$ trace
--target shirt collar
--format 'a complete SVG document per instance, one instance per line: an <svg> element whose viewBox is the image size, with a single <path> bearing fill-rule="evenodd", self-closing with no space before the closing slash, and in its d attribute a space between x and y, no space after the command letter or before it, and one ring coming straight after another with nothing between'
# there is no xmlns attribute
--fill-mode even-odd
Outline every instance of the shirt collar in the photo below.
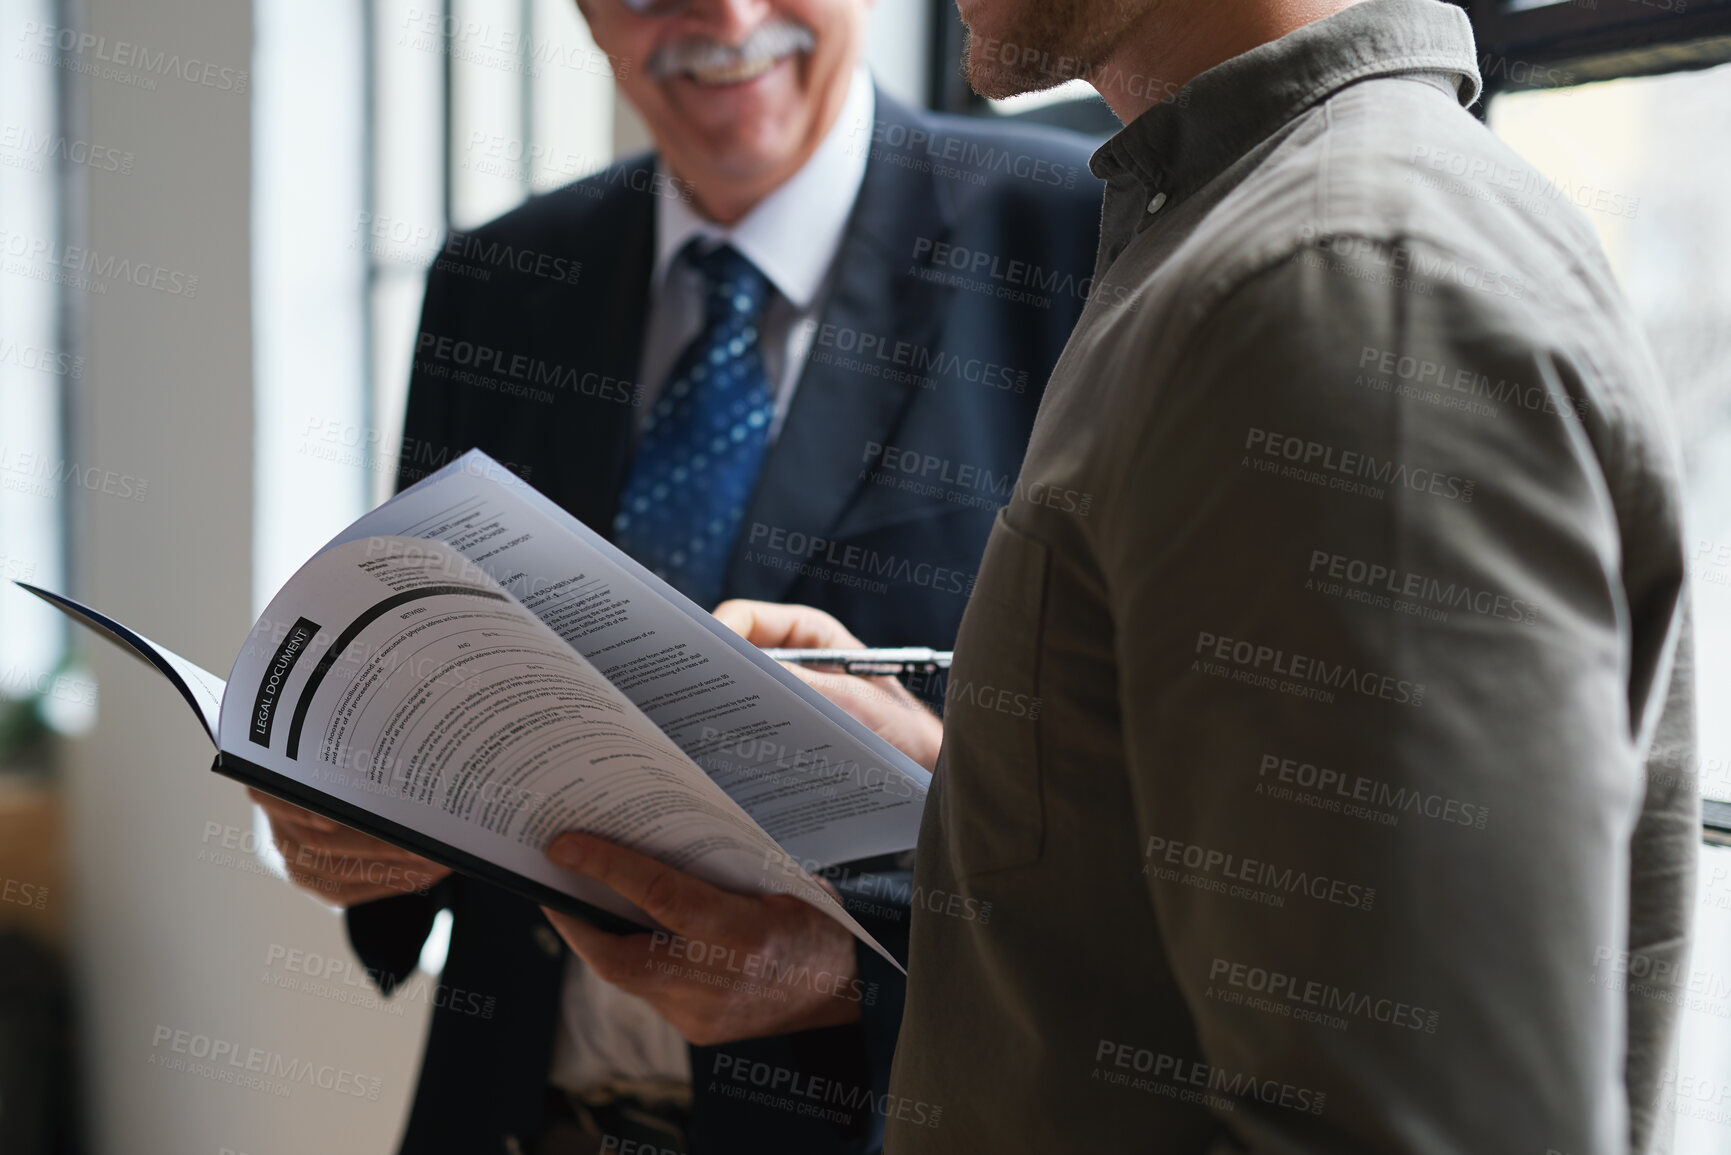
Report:
<svg viewBox="0 0 1731 1155"><path fill-rule="evenodd" d="M854 72L842 112L806 163L730 228L705 219L685 199L659 199L656 220L656 261L652 283L658 292L664 285L671 263L692 239L731 244L763 272L780 294L800 310L811 306L833 262L864 179L868 150L849 146L854 125L872 123L875 113L875 90L868 71L862 66Z"/></svg>
<svg viewBox="0 0 1731 1155"><path fill-rule="evenodd" d="M1224 62L1200 74L1176 94L1142 114L1100 147L1090 162L1095 175L1106 180L1126 176L1140 178L1150 196L1163 193L1172 202L1193 193L1309 107L1352 83L1377 76L1427 74L1452 89L1464 106L1477 100L1481 87L1470 23L1463 9L1442 0L1365 0Z"/></svg>

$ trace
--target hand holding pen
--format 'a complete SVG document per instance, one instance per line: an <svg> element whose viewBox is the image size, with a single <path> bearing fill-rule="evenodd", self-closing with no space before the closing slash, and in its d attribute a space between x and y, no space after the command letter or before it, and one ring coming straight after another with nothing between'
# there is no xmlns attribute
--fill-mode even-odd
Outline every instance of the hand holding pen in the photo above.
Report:
<svg viewBox="0 0 1731 1155"><path fill-rule="evenodd" d="M941 721L895 678L883 675L900 671L948 669L950 654L919 649L886 651L897 657L886 658L867 648L831 615L810 607L737 600L719 604L713 616L773 657L786 661L801 679L929 771L935 766L943 734ZM857 670L860 674L829 672L834 670ZM792 661L780 656L792 652Z"/></svg>

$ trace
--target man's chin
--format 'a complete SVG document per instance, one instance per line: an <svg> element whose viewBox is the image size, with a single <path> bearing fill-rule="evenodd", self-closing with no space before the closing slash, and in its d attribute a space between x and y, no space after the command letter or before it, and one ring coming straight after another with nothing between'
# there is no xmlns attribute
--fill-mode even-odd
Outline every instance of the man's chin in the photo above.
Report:
<svg viewBox="0 0 1731 1155"><path fill-rule="evenodd" d="M980 95L989 99L1004 99L1049 89L1078 77L1077 73L1061 74L1055 70L1025 67L1020 59L1006 60L987 51L975 51L975 46L986 42L975 41L970 43L966 60L966 77L971 88ZM1065 58L1064 62L1067 68L1071 62ZM1050 59L1042 55L1041 60Z"/></svg>
<svg viewBox="0 0 1731 1155"><path fill-rule="evenodd" d="M970 86L983 97L1001 99L1046 90L1071 80L1087 77L1086 61L1096 60L1103 45L1090 35L1089 19L1095 14L1086 0L963 0L960 7L967 34L965 62Z"/></svg>
<svg viewBox="0 0 1731 1155"><path fill-rule="evenodd" d="M964 59L968 83L976 93L990 99L1003 99L1049 88L1067 78L1053 75L1039 66L1052 58L1038 46L1041 42L1032 35L1016 35L1013 31L997 32L988 21L981 21L968 27Z"/></svg>
<svg viewBox="0 0 1731 1155"><path fill-rule="evenodd" d="M988 99L1001 100L1054 87L1059 81L1042 74L1029 74L995 61L969 58L967 70L967 79L970 86L977 94Z"/></svg>
<svg viewBox="0 0 1731 1155"><path fill-rule="evenodd" d="M685 154L687 161L697 167L697 171L689 175L700 188L714 181L736 188L753 188L787 178L797 158L797 148L783 140L782 134L768 131L761 134L742 127L732 131L706 135L699 141L693 141Z"/></svg>

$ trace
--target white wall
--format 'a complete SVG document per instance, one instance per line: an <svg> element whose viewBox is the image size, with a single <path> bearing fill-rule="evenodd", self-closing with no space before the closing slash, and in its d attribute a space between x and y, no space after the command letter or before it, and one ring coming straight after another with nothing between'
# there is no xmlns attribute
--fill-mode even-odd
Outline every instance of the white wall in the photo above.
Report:
<svg viewBox="0 0 1731 1155"><path fill-rule="evenodd" d="M419 1009L399 1019L262 983L271 945L329 953L343 946L337 917L275 879L246 871L253 856L204 838L208 823L249 833L252 811L240 787L208 772L211 750L182 707L143 670L106 647L86 646L103 691L98 728L72 750L68 775L74 915L94 1151L101 1155L298 1155L310 1152L389 1152L397 1134L423 1027ZM87 74L90 136L136 154L135 170L122 181L91 174L90 241L93 250L199 277L195 296L118 283L89 296L90 370L83 382L80 461L149 481L143 502L81 492L82 594L211 668L224 671L249 626L253 473L249 301L249 95L223 88L220 70L212 86L158 73L154 90ZM187 0L86 0L87 28L117 54L119 42L240 73L250 70L250 6ZM301 1084L285 1099L154 1065L152 1059L182 1057L152 1043L160 1026L280 1054L284 1061L341 1068L384 1081L377 1103ZM149 79L147 69L113 66L84 55L91 66ZM199 860L202 852L228 853L236 866Z"/></svg>

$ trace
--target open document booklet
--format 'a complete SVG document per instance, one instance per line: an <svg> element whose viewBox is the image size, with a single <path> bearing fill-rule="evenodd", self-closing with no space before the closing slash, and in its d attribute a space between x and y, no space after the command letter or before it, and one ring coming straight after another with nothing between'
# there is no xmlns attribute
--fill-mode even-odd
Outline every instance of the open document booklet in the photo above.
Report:
<svg viewBox="0 0 1731 1155"><path fill-rule="evenodd" d="M794 894L823 910L880 953L890 957L799 864L825 865L912 848L930 780L924 770L493 460L475 450L362 517L299 569L255 624L226 682L103 615L58 595L26 587L157 667L192 705L218 749L216 771L508 890L617 932L652 927L647 916L607 888L554 866L542 853L552 836L571 828L606 837L730 891Z"/></svg>

